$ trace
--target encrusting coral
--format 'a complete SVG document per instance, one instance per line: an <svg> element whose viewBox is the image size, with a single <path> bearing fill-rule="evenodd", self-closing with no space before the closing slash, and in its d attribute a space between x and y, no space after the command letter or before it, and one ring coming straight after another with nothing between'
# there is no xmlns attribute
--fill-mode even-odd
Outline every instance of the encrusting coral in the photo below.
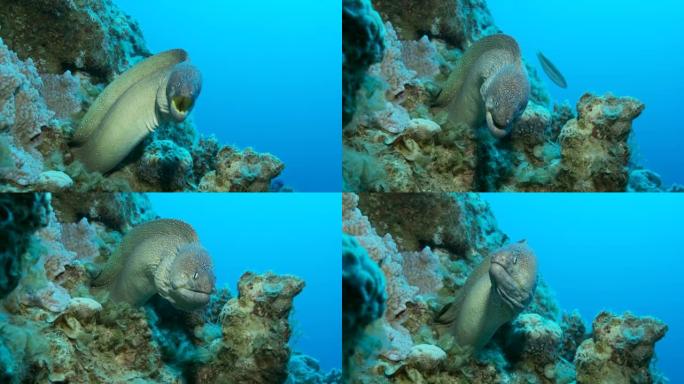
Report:
<svg viewBox="0 0 684 384"><path fill-rule="evenodd" d="M167 77L190 86L176 89L173 81L167 92L135 92L123 92L139 88L144 81L132 82L127 70L144 64L151 55L147 49L139 26L110 0L40 0L20 1L10 0L0 10L0 148L0 191L65 191L88 192L115 191L269 191L272 183L284 169L283 163L272 155L220 145L210 138L200 137L191 120L185 119L199 90L197 71L182 63ZM157 109L156 104L168 122L149 117ZM138 75L131 78L152 80L153 76ZM239 164L228 171L226 161ZM106 128L126 127L127 135L121 135L122 130ZM215 161L216 154L223 154L222 161ZM112 103L126 99L128 103ZM106 117L112 110L111 119Z"/></svg>
<svg viewBox="0 0 684 384"><path fill-rule="evenodd" d="M159 221L145 195L135 194L27 194L11 196L14 206L7 229L17 241L14 248L6 250L8 257L20 261L17 285L0 302L0 381L11 384L28 382L111 383L137 382L154 383L210 382L291 383L331 384L341 381L340 371L322 372L315 359L302 355L293 355L288 342L293 332L290 321L294 298L304 289L304 282L296 276L246 273L239 279L236 298L225 289L218 289L201 307L191 311L177 309L168 301L155 296L142 307L132 306L92 287L92 266L106 263L120 248L122 240L121 232L139 233ZM6 197L0 194L0 215L7 212Z"/></svg>
<svg viewBox="0 0 684 384"><path fill-rule="evenodd" d="M665 190L662 186L635 175L632 186L628 187L629 172L640 167L631 164L628 140L632 132L632 123L645 107L634 98L584 94L577 103L577 117L568 104L552 104L537 72L519 54L514 43L497 46L488 42L507 39L496 26L484 0L376 0L372 2L384 21L384 53L380 62L370 66L357 93L354 118L344 122L343 141L343 174L345 191L355 192L553 191L616 191ZM495 70L502 63L501 54L507 51L515 57L515 71L503 71L517 76L493 76L489 70L478 76L470 69L495 57ZM485 87L474 86L487 79L508 78L518 87ZM483 101L481 106L477 103L458 103L458 99ZM467 97L459 97L461 89L471 89ZM488 94L500 95L499 106ZM508 135L503 138L493 138L487 128L497 136ZM498 88L505 92L486 92ZM469 82L475 85L469 87L460 86ZM517 90L516 97L506 97ZM516 101L502 104L501 100Z"/></svg>
<svg viewBox="0 0 684 384"><path fill-rule="evenodd" d="M514 290L506 293L514 285L496 270L492 275L504 284L496 290L513 303L529 300L529 304L506 320L489 340L484 340L479 351L466 348L439 324L440 309L473 287L471 276L477 273L477 266L497 255L497 249L515 247L498 227L489 206L476 194L345 194L343 198L343 236L353 236L384 274L387 300L384 316L367 326L355 341L355 348L349 359L345 380L350 383L540 383L663 383L652 358L655 343L664 336L668 326L653 318L601 313L595 318L592 332L587 335L581 316L576 312L562 313L549 287L540 275L533 295L525 296ZM410 255L425 253L429 267L407 261ZM498 252L511 262L523 260L517 252ZM523 280L512 274L516 284ZM377 296L370 296L371 306ZM542 264L545 256L538 255ZM471 327L478 323L465 323Z"/></svg>

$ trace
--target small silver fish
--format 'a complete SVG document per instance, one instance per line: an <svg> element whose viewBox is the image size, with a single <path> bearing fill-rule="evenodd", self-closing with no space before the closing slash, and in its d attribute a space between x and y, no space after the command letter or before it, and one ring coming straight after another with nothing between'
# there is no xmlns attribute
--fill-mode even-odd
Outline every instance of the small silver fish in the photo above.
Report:
<svg viewBox="0 0 684 384"><path fill-rule="evenodd" d="M544 71L549 78L557 85L562 88L567 88L567 83L564 77L552 62L547 58L540 52L538 52L537 56Z"/></svg>

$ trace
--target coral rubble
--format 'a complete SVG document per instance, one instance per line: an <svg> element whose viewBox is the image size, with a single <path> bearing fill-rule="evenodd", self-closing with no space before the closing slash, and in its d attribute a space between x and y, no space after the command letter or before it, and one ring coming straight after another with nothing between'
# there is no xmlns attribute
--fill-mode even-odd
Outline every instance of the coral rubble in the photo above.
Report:
<svg viewBox="0 0 684 384"><path fill-rule="evenodd" d="M214 293L206 307L190 313L178 310L166 301L154 298L143 307L137 308L110 300L108 293L92 288L93 266L105 263L122 241L122 233L157 217L145 195L135 194L21 194L17 195L0 195L0 215L3 237L8 235L12 246L2 248L3 269L1 273L3 297L0 301L0 381L4 383L46 382L93 383L120 383L129 382L162 383L224 382L333 384L341 381L340 371L322 372L316 360L308 356L292 353L288 344L292 331L289 321L294 299L304 288L304 281L294 276L246 273L240 279L236 296L232 297L225 288Z"/></svg>
<svg viewBox="0 0 684 384"><path fill-rule="evenodd" d="M485 128L452 127L447 118L449 114L441 98L453 91L447 81L450 74L458 70L464 51L483 38L499 33L484 0L429 0L376 0L372 2L384 21L384 53L380 62L370 66L356 95L355 116L344 123L343 142L343 173L345 190L355 192L550 191L615 191L664 190L660 185L641 178L629 182L631 150L628 143L632 130L632 122L644 110L644 104L633 98L585 94L577 103L577 117L568 104L551 103L537 72L525 63L531 87L530 101L523 113L512 125L511 133L503 139L489 138Z"/></svg>
<svg viewBox="0 0 684 384"><path fill-rule="evenodd" d="M441 308L457 296L475 267L486 257L510 240L499 228L488 205L476 194L357 194L345 193L343 197L343 236L353 236L384 274L387 303L383 316L364 327L355 342L345 379L350 383L549 383L659 383L664 381L654 365L654 345L667 332L667 326L657 319L626 314L619 316L604 312L596 317L591 332L587 332L578 312L562 312L547 283L540 277L531 304L511 321L504 324L484 348L475 354L454 343L453 337L441 333L435 319ZM378 296L369 296L371 307Z"/></svg>
<svg viewBox="0 0 684 384"><path fill-rule="evenodd" d="M163 124L131 153L117 168L104 176L96 172L88 172L80 161L75 161L74 150L70 145L75 130L104 87L133 65L150 56L138 24L124 13L110 0L8 0L0 10L0 150L0 191L69 191L84 192L119 191L269 191L272 181L285 169L281 161L269 154L259 154L249 149L242 151L232 147L220 145L213 139L200 136L191 120L182 123L168 122ZM222 156L218 162L215 158L217 153Z"/></svg>

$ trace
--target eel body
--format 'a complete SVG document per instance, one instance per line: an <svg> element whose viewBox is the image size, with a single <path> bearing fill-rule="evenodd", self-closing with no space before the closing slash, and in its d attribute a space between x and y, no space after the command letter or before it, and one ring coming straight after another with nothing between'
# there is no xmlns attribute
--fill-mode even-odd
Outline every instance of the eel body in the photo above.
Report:
<svg viewBox="0 0 684 384"><path fill-rule="evenodd" d="M199 71L188 63L188 54L183 50L177 49L158 54L139 63L121 75L101 93L83 118L72 139L72 143L77 146L73 151L77 160L81 161L88 170L105 174L114 168L150 133L165 119L182 121L190 111L201 89L201 78Z"/></svg>
<svg viewBox="0 0 684 384"><path fill-rule="evenodd" d="M517 316L530 302L536 285L537 277L536 256L524 241L503 247L483 260L483 261L471 274L455 299L444 307L436 317L435 322L441 332L446 332L454 336L456 343L461 347L473 351L479 350L488 342L499 327Z"/></svg>
<svg viewBox="0 0 684 384"><path fill-rule="evenodd" d="M159 294L180 310L192 311L203 306L209 301L209 295L213 292L215 279L211 259L205 249L200 245L198 237L191 226L181 221L169 219L160 219L139 225L125 235L120 246L112 255L107 263L93 281L92 285L109 292L111 301L125 302L135 306L141 306L155 294Z"/></svg>
<svg viewBox="0 0 684 384"><path fill-rule="evenodd" d="M498 34L480 39L467 48L454 71L452 72L436 102L436 106L446 106L448 111L448 122L453 127L465 126L471 129L476 129L486 124L493 135L500 138L508 134L513 120L520 116L526 107L529 98L530 88L526 70L522 62L520 49L516 41L510 36Z"/></svg>

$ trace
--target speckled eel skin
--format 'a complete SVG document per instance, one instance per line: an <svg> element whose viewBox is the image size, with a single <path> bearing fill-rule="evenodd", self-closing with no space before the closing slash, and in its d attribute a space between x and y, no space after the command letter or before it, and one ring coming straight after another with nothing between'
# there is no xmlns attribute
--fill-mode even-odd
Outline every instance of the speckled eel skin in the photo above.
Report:
<svg viewBox="0 0 684 384"><path fill-rule="evenodd" d="M92 285L109 292L111 301L126 302L134 306L143 305L153 294L158 294L179 309L189 311L199 309L208 303L210 295L214 289L215 279L212 262L208 253L200 244L197 235L191 226L181 221L169 219L160 219L139 225L125 235L119 248L113 253L108 262L94 280Z"/></svg>
<svg viewBox="0 0 684 384"><path fill-rule="evenodd" d="M465 51L456 68L450 76L437 101L437 106L446 106L448 110L448 122L453 127L466 126L470 129L476 129L486 124L493 135L500 139L509 133L513 120L520 116L526 108L530 92L530 86L526 71L521 59L520 49L516 41L510 36L498 34L483 38L474 43Z"/></svg>
<svg viewBox="0 0 684 384"><path fill-rule="evenodd" d="M456 342L460 347L473 351L479 350L488 342L499 327L517 316L531 302L537 280L537 264L536 257L524 240L503 247L486 258L471 274L453 302L447 304L435 318L440 333L447 332L454 336Z"/></svg>
<svg viewBox="0 0 684 384"><path fill-rule="evenodd" d="M163 119L172 119L179 122L183 121L191 111L201 91L201 73L188 62L188 55L184 50L176 49L157 54L139 63L124 73L104 89L83 118L71 141L76 147L73 151L77 160L83 163L88 170L105 174L115 168L149 133L153 132Z"/></svg>

